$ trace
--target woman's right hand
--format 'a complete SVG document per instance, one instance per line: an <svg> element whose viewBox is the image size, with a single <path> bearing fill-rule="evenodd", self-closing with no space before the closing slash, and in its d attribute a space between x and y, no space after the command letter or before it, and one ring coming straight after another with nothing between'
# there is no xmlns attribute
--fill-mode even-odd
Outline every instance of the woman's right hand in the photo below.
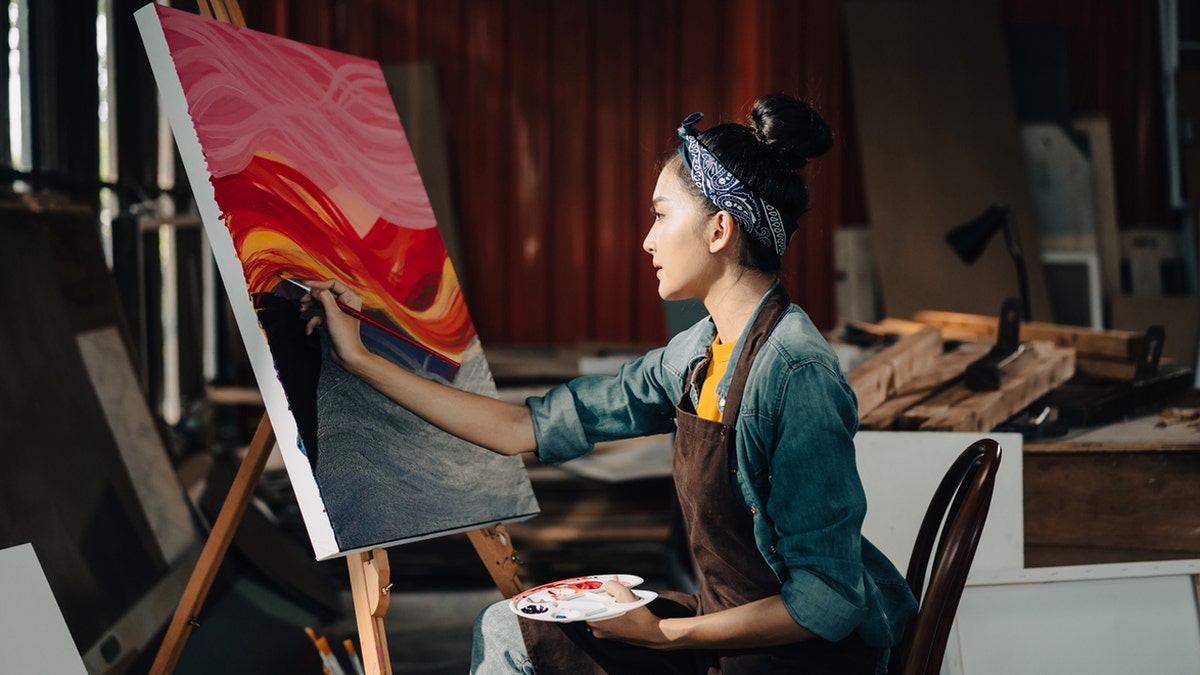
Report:
<svg viewBox="0 0 1200 675"><path fill-rule="evenodd" d="M306 284L312 289L312 295L306 294L301 300L301 308L306 310L314 299L322 304L324 311L324 317L317 316L310 319L306 326L306 333L310 334L322 323L326 324L331 340L331 355L335 362L349 370L369 356L360 336L360 323L358 319L343 311L339 304L343 304L356 310L361 310L362 300L355 292L339 281L338 280L313 281Z"/></svg>

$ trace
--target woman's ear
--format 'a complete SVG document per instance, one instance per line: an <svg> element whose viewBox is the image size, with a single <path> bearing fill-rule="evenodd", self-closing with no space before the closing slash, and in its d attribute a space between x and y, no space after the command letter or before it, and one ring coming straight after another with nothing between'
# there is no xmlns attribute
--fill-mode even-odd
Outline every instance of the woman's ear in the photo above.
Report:
<svg viewBox="0 0 1200 675"><path fill-rule="evenodd" d="M709 231L710 235L708 243L710 253L717 253L730 248L736 241L737 225L730 213L722 210L713 216L714 222Z"/></svg>

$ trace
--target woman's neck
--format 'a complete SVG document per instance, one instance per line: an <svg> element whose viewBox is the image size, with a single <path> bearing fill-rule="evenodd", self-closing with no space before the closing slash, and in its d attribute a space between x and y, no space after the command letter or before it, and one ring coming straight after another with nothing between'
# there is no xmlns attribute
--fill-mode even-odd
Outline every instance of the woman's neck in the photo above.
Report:
<svg viewBox="0 0 1200 675"><path fill-rule="evenodd" d="M741 268L734 274L726 275L711 287L703 301L707 310L713 319L721 342L730 342L738 339L762 297L775 281L775 277L761 272Z"/></svg>

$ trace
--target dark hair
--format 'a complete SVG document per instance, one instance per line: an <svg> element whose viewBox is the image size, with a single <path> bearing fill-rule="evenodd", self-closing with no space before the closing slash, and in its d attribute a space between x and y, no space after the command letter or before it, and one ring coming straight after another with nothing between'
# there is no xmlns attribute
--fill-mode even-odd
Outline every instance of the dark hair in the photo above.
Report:
<svg viewBox="0 0 1200 675"><path fill-rule="evenodd" d="M824 154L832 147L833 135L829 126L808 103L784 94L771 94L760 98L754 103L747 125L731 123L717 125L699 133L698 140L719 159L723 166L758 195L781 211L785 218L796 219L808 210L809 196L807 184L800 171L810 160ZM743 236L739 264L772 274L779 274L782 258L769 247L750 236ZM686 189L703 202L708 212L715 215L719 210L690 179L681 161L669 160L674 162Z"/></svg>

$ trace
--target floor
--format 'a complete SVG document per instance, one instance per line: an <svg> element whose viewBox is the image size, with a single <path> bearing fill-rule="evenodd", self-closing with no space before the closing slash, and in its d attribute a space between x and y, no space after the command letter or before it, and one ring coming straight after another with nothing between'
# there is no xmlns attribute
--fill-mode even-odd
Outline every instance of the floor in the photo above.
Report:
<svg viewBox="0 0 1200 675"><path fill-rule="evenodd" d="M287 489L266 489L278 482L265 473L257 495L271 506L274 518L258 518L252 509L247 512L219 578L186 645L175 674L319 675L323 670L321 656L304 629L325 637L346 675L355 675L342 641L350 638L357 650L360 643L343 559L313 562L303 527L294 511L294 498ZM538 519L507 525L520 557L520 577L526 588L553 580L588 574L619 572L644 577L646 588L660 590L671 573L670 539L672 510L670 477L637 475L626 481L608 482L546 467L530 468L542 511ZM392 670L396 675L464 674L469 671L474 621L482 609L502 598L464 533L388 548L392 588L390 606L384 621ZM221 474L215 464L207 480L214 493L211 509L219 509L233 466Z"/></svg>
<svg viewBox="0 0 1200 675"><path fill-rule="evenodd" d="M226 592L212 596L187 642L174 673L178 675L244 674L249 675L321 675L324 667L318 650L304 630L311 627L315 635L325 638L345 675L356 675L342 642L349 638L357 652L361 647L348 592L345 596L347 616L328 623L266 583L248 578L237 579ZM469 669L474 619L482 608L502 597L494 588L462 589L396 592L384 621L392 670L397 675L464 675ZM136 664L127 673L147 672L149 662Z"/></svg>
<svg viewBox="0 0 1200 675"><path fill-rule="evenodd" d="M385 621L393 672L397 675L440 675L452 673L459 675L468 672L472 639L473 623L480 610L491 603L503 599L496 589L464 589L455 591L405 592L394 598Z"/></svg>

